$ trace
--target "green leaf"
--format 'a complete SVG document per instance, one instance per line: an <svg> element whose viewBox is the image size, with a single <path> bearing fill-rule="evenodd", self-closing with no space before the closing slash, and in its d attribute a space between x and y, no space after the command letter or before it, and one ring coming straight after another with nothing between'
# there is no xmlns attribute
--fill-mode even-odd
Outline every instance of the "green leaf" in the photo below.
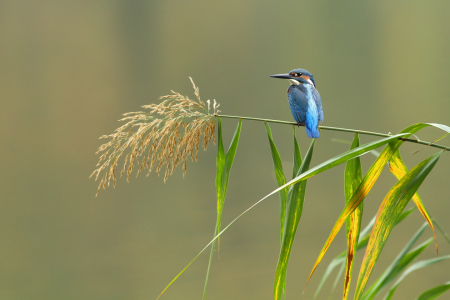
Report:
<svg viewBox="0 0 450 300"><path fill-rule="evenodd" d="M422 294L421 294L417 300L431 300L435 299L450 289L450 282L447 282L446 284L440 285L428 290Z"/></svg>
<svg viewBox="0 0 450 300"><path fill-rule="evenodd" d="M222 202L224 193L223 188L223 177L225 166L225 156L222 138L221 118L218 117L218 147L216 161L216 182L217 204L217 212L218 220L221 213L221 208L223 204Z"/></svg>
<svg viewBox="0 0 450 300"><path fill-rule="evenodd" d="M277 268L275 277L274 292L274 299L280 299L285 285L287 268L290 255L297 228L301 217L306 188L307 181L305 180L292 185L289 189L287 200L287 205L282 242ZM308 171L311 160L315 142L314 138L298 171L298 175Z"/></svg>
<svg viewBox="0 0 450 300"><path fill-rule="evenodd" d="M421 129L430 126L434 126L444 130L446 130L447 126L438 124L418 123L408 127L400 132L398 135L393 136L391 140L387 141L384 139L376 142L383 142L383 144L389 143L384 149L377 159L372 165L358 188L354 194L349 204L347 204L335 224L314 265L307 282L308 283L318 265L345 221L351 213L355 210L368 194L381 173L383 168L395 152L401 146L404 141L403 139L407 138ZM359 148L365 147L365 145L345 153L347 154ZM367 150L374 150L375 148L368 147ZM315 167L309 171L315 171Z"/></svg>
<svg viewBox="0 0 450 300"><path fill-rule="evenodd" d="M363 202L361 202L357 208L353 212L346 220L346 228L347 244L348 248L347 253L347 261L345 269L345 276L343 296L343 300L347 299L350 286L352 269L354 260L355 250L358 243L363 209ZM354 193L358 187L362 180L362 172L360 158L356 157L353 159L348 161L345 170L345 193L346 205L350 202ZM359 135L356 133L350 149L354 149L359 147Z"/></svg>
<svg viewBox="0 0 450 300"><path fill-rule="evenodd" d="M220 178L222 180L218 181L216 178L216 187L218 191L218 204L217 208L218 226L218 232L221 228L221 216L226 195L229 176L230 171L232 166L237 149L239 141L241 130L242 124L242 120L240 119L233 137L229 148L225 156L223 164L223 172ZM221 160L223 156L223 144L220 140L218 144L222 145L222 149L218 151L217 161L219 159L219 151ZM220 117L219 119L219 130L221 130ZM221 139L222 135L219 132L219 138ZM219 184L221 188L217 188L217 184Z"/></svg>
<svg viewBox="0 0 450 300"><path fill-rule="evenodd" d="M450 255L446 255L448 256L444 256L430 259L426 260L419 261L410 266L400 277L394 284L391 288L388 294L385 296L384 300L388 300L392 299L394 293L395 293L396 289L401 282L411 273L417 270L421 269L448 259L450 259Z"/></svg>
<svg viewBox="0 0 450 300"><path fill-rule="evenodd" d="M219 116L218 121L218 148L216 160L216 181L217 203L217 218L214 233L214 238L220 230L222 211L227 189L229 175L237 149L242 125L242 120L240 120L227 153L225 156L222 138L221 120ZM203 295L203 299L205 299L208 280L215 247L215 243L212 243L205 281Z"/></svg>
<svg viewBox="0 0 450 300"><path fill-rule="evenodd" d="M368 290L363 296L362 298L366 300L372 299L395 278L399 274L430 244L430 240L421 245L414 250L409 252L415 243L419 238L427 226L427 223L424 223L410 240L404 248L385 271Z"/></svg>
<svg viewBox="0 0 450 300"><path fill-rule="evenodd" d="M439 152L420 163L400 179L398 183L394 185L388 193L380 206L371 236L368 244L359 275L355 296L356 300L361 299L362 294L375 264L382 250L397 219L412 197L416 192L426 177L436 164L442 152Z"/></svg>
<svg viewBox="0 0 450 300"><path fill-rule="evenodd" d="M399 181L408 171L408 170L402 159L398 150L397 150L391 158L389 162L390 170L396 177ZM436 247L436 251L438 254L438 246L435 232L432 221L429 215L418 194L416 193L412 198L418 209L429 225L433 232Z"/></svg>
<svg viewBox="0 0 450 300"><path fill-rule="evenodd" d="M275 176L279 187L286 183L286 178L284 174L283 168L280 156L276 146L273 140L272 133L269 124L265 121L265 125L269 141L272 157L274 168ZM280 243L281 245L283 235L285 215L286 211L286 201L288 192L288 188L283 188L285 189L280 190L279 194L280 198Z"/></svg>

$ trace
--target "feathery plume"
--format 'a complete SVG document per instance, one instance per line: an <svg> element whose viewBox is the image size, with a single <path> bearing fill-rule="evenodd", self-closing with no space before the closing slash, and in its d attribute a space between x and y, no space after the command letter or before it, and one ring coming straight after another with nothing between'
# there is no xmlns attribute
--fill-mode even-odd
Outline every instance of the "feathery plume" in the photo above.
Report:
<svg viewBox="0 0 450 300"><path fill-rule="evenodd" d="M200 97L199 89L191 78L189 77L193 86L196 100L192 100L172 90L172 94L160 97L161 103L142 106L147 112L142 111L125 113L120 121L127 122L108 135L103 135L100 139L110 139L107 143L100 146L96 154L102 153L97 164L97 168L90 176L95 176L95 180L100 179L97 196L103 186L104 190L111 183L116 186L116 168L121 157L125 156L120 176L126 173L128 182L135 165L139 165L136 177L144 169L148 170L147 177L155 167L158 175L165 165L164 181L172 174L178 165L182 164L183 176L186 172L186 164L189 157L193 160L197 160L197 156L201 135L205 136L202 141L203 148L206 150L211 140L215 143L215 126L214 115L209 113L209 99L206 106ZM213 113L219 113L216 109Z"/></svg>

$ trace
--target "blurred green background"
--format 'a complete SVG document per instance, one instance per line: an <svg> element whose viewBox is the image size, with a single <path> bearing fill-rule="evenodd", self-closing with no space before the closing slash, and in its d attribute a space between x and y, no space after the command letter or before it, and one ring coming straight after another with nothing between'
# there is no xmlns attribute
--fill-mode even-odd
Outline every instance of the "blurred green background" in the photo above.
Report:
<svg viewBox="0 0 450 300"><path fill-rule="evenodd" d="M192 76L199 88L203 99L217 99L224 114L292 120L285 94L287 83L267 76L300 67L313 73L322 97L325 119L324 125L394 133L415 122L434 122L450 125L450 85L447 81L450 64L450 1L387 1L339 3L328 1L9 1L0 1L0 131L2 139L0 150L1 177L0 200L0 299L155 299L166 285L212 238L215 221L215 146L200 152L198 163L189 163L185 180L179 171L165 183L156 174L118 181L118 186L101 192L96 199L97 182L88 179L99 157L94 154L101 142L97 138L114 130L122 113L137 110L173 90L194 97L188 76ZM207 295L209 299L271 299L279 246L279 198L271 197L242 218L222 236L220 254L213 263ZM346 247L342 229L302 297L301 292L314 262L343 206L343 164L309 180L304 210L290 262L287 283L287 298L310 299L328 262ZM230 179L223 220L225 224L276 187L266 133L262 123L245 121L243 125L241 140ZM424 203L446 230L450 232L449 182L450 154L444 154L420 190ZM160 299L199 299L202 293L208 254L203 254ZM449 261L411 275L397 291L397 299L412 299L430 287L450 280ZM371 278L373 282L424 221L416 211L408 220L394 230ZM350 146L333 142L333 138L352 140L352 134L323 131L316 145L312 166L346 150ZM363 226L370 220L387 191L397 181L386 169L366 200ZM292 164L292 139L290 126L273 124L272 129L288 175ZM412 155L420 146L408 144L401 147L405 161L410 168L437 150L431 149ZM226 148L237 124L236 120L223 120ZM435 129L425 129L417 134L421 139L430 141L444 134ZM297 134L304 154L310 141L301 129ZM441 255L449 254L450 246L438 235ZM373 155L362 157L364 171L374 161ZM423 257L435 257L434 247L429 247ZM340 299L341 284L332 299ZM372 141L372 137L362 136L362 142ZM358 265L363 255L362 251L357 257ZM424 239L432 234L428 228Z"/></svg>

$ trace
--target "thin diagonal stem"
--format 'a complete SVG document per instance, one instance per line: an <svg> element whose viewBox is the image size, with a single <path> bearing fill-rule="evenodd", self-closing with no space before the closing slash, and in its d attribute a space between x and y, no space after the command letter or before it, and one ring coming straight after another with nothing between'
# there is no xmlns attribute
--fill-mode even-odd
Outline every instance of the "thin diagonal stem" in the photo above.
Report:
<svg viewBox="0 0 450 300"><path fill-rule="evenodd" d="M326 126L319 126L319 129L324 130L357 133L367 135L386 137L392 136L388 134L359 130L351 129L334 127ZM257 118L238 116L224 115L220 115L216 114L215 117L228 118L243 119L248 120L259 121L273 123L285 124L290 125L297 125L297 122L290 122L286 121L276 120ZM406 139L398 138L408 142L420 144L445 150L450 152L450 147L445 147L447 146L432 143L427 141L423 141L418 139L410 139L408 138Z"/></svg>

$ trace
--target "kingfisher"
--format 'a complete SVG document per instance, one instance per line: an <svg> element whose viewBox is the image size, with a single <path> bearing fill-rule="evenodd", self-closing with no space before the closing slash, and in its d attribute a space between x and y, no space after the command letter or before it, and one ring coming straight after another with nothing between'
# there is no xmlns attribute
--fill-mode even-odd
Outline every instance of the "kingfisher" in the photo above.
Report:
<svg viewBox="0 0 450 300"><path fill-rule="evenodd" d="M311 138L319 138L319 122L323 122L323 113L320 95L316 88L315 79L311 73L304 69L294 69L286 74L281 74L271 75L270 77L286 79L291 83L287 91L288 100L291 112L295 120L299 126L305 126L307 136Z"/></svg>

